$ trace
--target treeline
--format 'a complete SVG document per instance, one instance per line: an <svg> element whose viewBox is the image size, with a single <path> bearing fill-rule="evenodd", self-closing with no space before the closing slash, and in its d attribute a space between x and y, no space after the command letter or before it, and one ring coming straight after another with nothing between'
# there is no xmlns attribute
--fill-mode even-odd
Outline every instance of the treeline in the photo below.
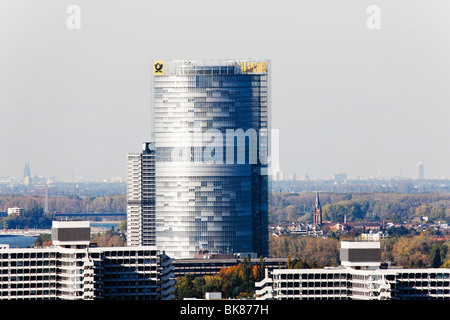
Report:
<svg viewBox="0 0 450 320"><path fill-rule="evenodd" d="M11 214L5 217L0 217L0 228L7 229L21 229L30 228L47 229L51 228L52 221L56 219L53 212L76 213L103 213L107 212L118 213L122 213L126 212L126 195L91 196L82 198L77 196L67 196L49 199L49 213L44 213L45 199L42 197L32 195L24 196L18 196L4 195L0 197L0 211L7 211L8 208L17 207L24 208L24 212L20 214Z"/></svg>
<svg viewBox="0 0 450 320"><path fill-rule="evenodd" d="M80 197L76 195L57 197L49 197L48 202L49 211L52 212L54 211L68 213L103 213L107 212L118 213L122 213L126 212L126 195L121 194L119 195L95 196ZM44 208L45 204L45 198L42 196L30 195L24 196L2 195L0 198L0 211L7 211L8 208L13 207L18 207L25 208L27 210L40 207L40 208Z"/></svg>
<svg viewBox="0 0 450 320"><path fill-rule="evenodd" d="M32 228L43 229L47 229L51 228L52 224L52 215L47 215L43 213L43 208L35 207L30 209L26 209L23 213L19 215L15 213L9 215L5 217L0 218L0 227L3 229L27 229Z"/></svg>
<svg viewBox="0 0 450 320"><path fill-rule="evenodd" d="M338 239L332 238L322 238L293 236L286 236L280 237L270 236L269 244L270 256L281 258L289 257L296 260L293 265L297 263L305 268L322 268L328 266L337 266L339 263L339 253L340 243Z"/></svg>
<svg viewBox="0 0 450 320"><path fill-rule="evenodd" d="M222 292L222 298L233 298L252 297L255 292L255 282L260 281L264 278L264 262L262 257L258 265L252 265L249 258L244 258L243 262L237 265L226 268L222 268L218 274L210 276L203 276L195 277L191 273L177 279L175 289L176 299L181 300L185 298L197 298L201 299L205 297L206 292Z"/></svg>
<svg viewBox="0 0 450 320"><path fill-rule="evenodd" d="M391 220L395 223L413 219L417 217L428 217L429 221L441 221L450 222L450 194L409 194L387 193L351 193L347 194L325 193L320 193L320 200L322 207L323 219L333 222L343 222L345 217L347 222L366 221L380 221ZM295 193L279 193L271 195L270 212L270 220L272 224L298 221L301 222L310 222L312 218L316 195L312 193L299 194Z"/></svg>
<svg viewBox="0 0 450 320"><path fill-rule="evenodd" d="M126 238L124 232L121 232L123 223L121 223L117 229L118 230L108 230L104 232L94 233L96 234L91 235L91 242L96 243L98 247L116 247L127 246Z"/></svg>
<svg viewBox="0 0 450 320"><path fill-rule="evenodd" d="M429 268L450 267L450 240L445 241L438 238L434 235L432 231L428 231L415 235L409 235L397 237L392 237L387 240L382 242L382 258L386 260L395 262L398 265L407 268Z"/></svg>

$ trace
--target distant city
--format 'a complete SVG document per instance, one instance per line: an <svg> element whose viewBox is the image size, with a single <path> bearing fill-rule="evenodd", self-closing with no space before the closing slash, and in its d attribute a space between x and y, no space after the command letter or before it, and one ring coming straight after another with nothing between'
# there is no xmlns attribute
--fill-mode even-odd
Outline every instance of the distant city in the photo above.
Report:
<svg viewBox="0 0 450 320"><path fill-rule="evenodd" d="M325 177L317 179L310 178L307 174L299 175L294 171L289 174L285 173L279 165L275 173L271 178L270 188L271 192L314 192L318 190L322 192L348 193L365 192L386 192L409 193L445 193L450 192L450 179L444 176L439 178L425 178L423 162L417 162L417 174L416 178L396 177L389 178L381 177L350 177L347 173L338 172L329 177ZM58 195L67 195L76 194L80 196L92 196L118 194L126 194L126 179L120 176L116 176L95 181L79 176L75 176L65 179L58 180L53 177L47 177L40 175L31 175L30 162L25 162L23 176L9 177L0 177L0 194L27 194L42 190L47 187Z"/></svg>

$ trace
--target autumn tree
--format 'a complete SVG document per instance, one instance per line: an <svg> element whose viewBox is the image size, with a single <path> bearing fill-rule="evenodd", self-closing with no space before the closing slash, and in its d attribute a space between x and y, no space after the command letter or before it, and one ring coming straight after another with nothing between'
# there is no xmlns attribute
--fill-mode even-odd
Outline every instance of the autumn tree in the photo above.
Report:
<svg viewBox="0 0 450 320"><path fill-rule="evenodd" d="M448 245L437 243L436 237L432 235L424 233L422 233L417 236L405 236L398 239L393 246L392 252L394 260L400 265L409 268L436 267L440 267L445 259L447 252Z"/></svg>
<svg viewBox="0 0 450 320"><path fill-rule="evenodd" d="M197 286L195 282L194 283L195 278L192 274L187 274L182 277L178 278L175 285L175 294L177 299L182 300L185 298L202 298L202 295Z"/></svg>
<svg viewBox="0 0 450 320"><path fill-rule="evenodd" d="M339 241L334 238L320 238L308 237L286 236L284 237L270 237L270 242L269 246L271 256L276 257L286 257L290 256L291 260L295 259L304 261L307 265L320 267L337 265L339 261Z"/></svg>
<svg viewBox="0 0 450 320"><path fill-rule="evenodd" d="M91 242L93 242L97 244L97 246L102 247L113 247L126 246L126 240L123 235L117 232L112 230L107 230L109 231L96 233L91 236Z"/></svg>
<svg viewBox="0 0 450 320"><path fill-rule="evenodd" d="M47 246L51 245L52 241L51 234L40 234L36 239L34 243L34 246Z"/></svg>

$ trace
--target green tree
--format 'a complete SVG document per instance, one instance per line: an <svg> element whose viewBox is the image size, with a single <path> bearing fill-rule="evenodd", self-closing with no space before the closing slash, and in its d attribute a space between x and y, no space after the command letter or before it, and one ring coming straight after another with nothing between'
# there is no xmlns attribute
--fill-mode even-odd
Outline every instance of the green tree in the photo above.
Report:
<svg viewBox="0 0 450 320"><path fill-rule="evenodd" d="M125 246L126 244L126 240L122 234L116 231L110 230L109 230L105 232L100 232L92 235L91 237L91 241L95 243L100 247L114 247Z"/></svg>
<svg viewBox="0 0 450 320"><path fill-rule="evenodd" d="M442 264L441 252L440 245L436 244L433 244L430 251L430 255L431 267L434 268L439 268Z"/></svg>
<svg viewBox="0 0 450 320"><path fill-rule="evenodd" d="M292 269L293 267L292 260L291 262L291 257L289 254L287 257L286 265L286 269Z"/></svg>
<svg viewBox="0 0 450 320"><path fill-rule="evenodd" d="M118 225L116 230L122 232L126 232L127 230L127 220L123 220L125 221L120 222L120 224Z"/></svg>
<svg viewBox="0 0 450 320"><path fill-rule="evenodd" d="M204 297L207 291L208 292L222 292L223 282L221 278L216 275L212 276L204 276L204 280L205 282L201 289L202 296Z"/></svg>
<svg viewBox="0 0 450 320"><path fill-rule="evenodd" d="M429 219L432 221L436 221L445 220L446 218L446 214L445 207L441 206L439 206L431 209L429 216Z"/></svg>
<svg viewBox="0 0 450 320"><path fill-rule="evenodd" d="M187 274L182 277L178 278L175 285L175 293L176 297L178 300L182 300L185 298L202 298L201 292L198 289L195 282L194 281L195 277L191 274Z"/></svg>
<svg viewBox="0 0 450 320"><path fill-rule="evenodd" d="M52 241L52 239L51 234L40 234L36 239L34 243L34 246L41 246L45 243L43 242L48 242Z"/></svg>

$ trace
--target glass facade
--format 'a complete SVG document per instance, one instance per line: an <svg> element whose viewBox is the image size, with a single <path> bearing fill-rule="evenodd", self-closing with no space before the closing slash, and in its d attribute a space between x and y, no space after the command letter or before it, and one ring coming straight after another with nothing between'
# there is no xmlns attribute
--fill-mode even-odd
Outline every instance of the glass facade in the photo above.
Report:
<svg viewBox="0 0 450 320"><path fill-rule="evenodd" d="M153 131L156 148L156 245L172 258L191 258L199 251L208 251L216 254L250 252L265 256L268 252L267 216L268 212L268 183L266 158L268 149L270 118L270 62L266 60L243 60L181 61L156 61L154 70Z"/></svg>

